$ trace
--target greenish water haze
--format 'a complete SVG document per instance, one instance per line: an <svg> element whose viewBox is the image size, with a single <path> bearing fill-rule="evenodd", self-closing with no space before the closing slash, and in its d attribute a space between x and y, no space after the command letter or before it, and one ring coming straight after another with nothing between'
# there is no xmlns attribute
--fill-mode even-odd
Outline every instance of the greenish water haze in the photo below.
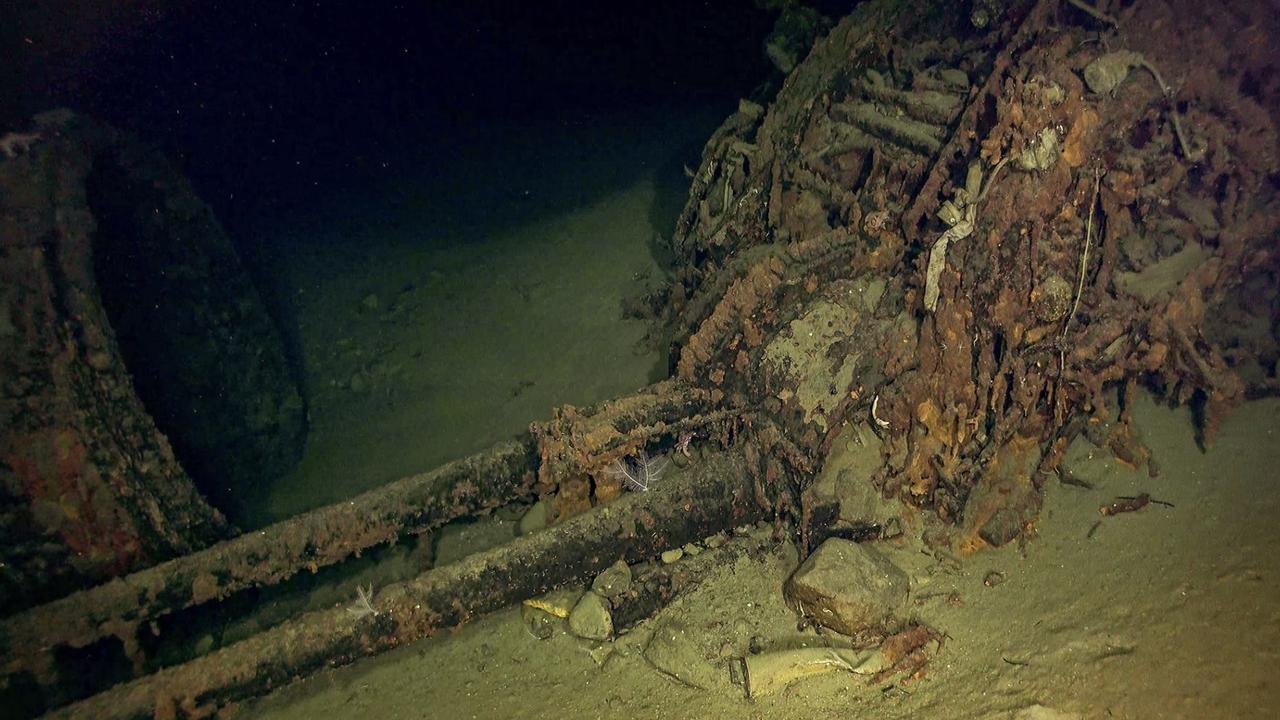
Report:
<svg viewBox="0 0 1280 720"><path fill-rule="evenodd" d="M242 526L255 527L346 498L408 474L424 471L518 434L560 404L588 404L626 393L664 376L666 354L642 344L646 323L622 318L621 300L663 276L660 258L688 188L681 166L697 164L701 144L726 112L725 108L663 109L637 115L585 117L547 127L514 126L458 145L449 166L405 173L361 195L330 198L311 209L258 227L274 255L254 260L268 266L269 288L301 368L312 421L306 453L296 470L250 499Z"/></svg>

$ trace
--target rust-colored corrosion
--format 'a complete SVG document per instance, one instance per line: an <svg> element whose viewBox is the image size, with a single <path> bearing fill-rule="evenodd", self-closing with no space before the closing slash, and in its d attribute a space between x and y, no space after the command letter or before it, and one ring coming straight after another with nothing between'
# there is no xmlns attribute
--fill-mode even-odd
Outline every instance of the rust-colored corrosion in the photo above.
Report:
<svg viewBox="0 0 1280 720"><path fill-rule="evenodd" d="M1280 156L1275 120L1280 88L1257 80L1280 71L1274 54L1263 53L1280 24L1264 7L1242 3L1210 8L1190 2L1136 3L1117 15L1120 25L1154 30L1098 44L1088 16L1061 14L1062 3L1042 0L1004 4L999 21L975 31L961 6L903 9L895 2L864 2L819 42L767 107L745 102L708 143L673 243L682 260L670 320L682 343L678 377L706 389L714 400L760 409L795 449L760 458L759 487L787 512L806 514L793 486L808 475L792 458L819 464L836 428L873 417L885 439L884 463L874 480L883 491L1004 543L1035 520L1039 479L1050 473L1086 418L1115 418L1138 381L1176 403L1195 403L1201 443L1209 443L1224 414L1249 392L1275 392L1276 337L1250 328L1269 327L1277 305L1279 215L1273 179ZM794 379L781 378L767 360L772 345L821 303L836 302L841 288L864 287L868 278L884 283L877 305L825 354L832 367L865 347L878 357L833 380L816 422ZM989 493L973 493L994 460L1019 454L1038 460L1013 507L996 508ZM1121 44L1144 59L1118 77L1122 92L1090 87L1085 69ZM1185 80L1174 97L1149 66ZM1133 443L1118 443L1137 462L1151 461ZM833 252L812 255L801 250L824 242Z"/></svg>
<svg viewBox="0 0 1280 720"><path fill-rule="evenodd" d="M149 230L179 232L201 262L184 269L183 280L194 294L213 284L204 268L220 268L215 294L199 303L173 302L208 326L226 321L238 332L219 332L222 372L241 372L234 392L261 393L264 404L286 391L273 384L284 362L261 304L239 269L229 242L178 172L136 140L62 110L36 116L38 141L25 153L12 158L0 153L0 497L0 525L5 531L0 552L0 614L7 615L173 557L205 548L229 535L225 517L201 496L174 454L174 445L138 397L134 376L141 368L125 366L114 318L109 316L97 267L110 233L93 205L92 183L109 167L147 193L119 192L119 206L146 195ZM252 372L237 362L251 356L257 359ZM263 418L284 419L263 411Z"/></svg>
<svg viewBox="0 0 1280 720"><path fill-rule="evenodd" d="M375 590L371 604L376 614L357 617L342 607L308 613L260 634L187 663L146 676L51 713L49 718L94 718L98 719L207 717L234 704L322 668L340 665L464 624L472 617L547 591L568 581L585 580L620 559L634 562L732 526L755 520L760 514L737 456L708 457L682 482L667 483L648 493L635 493L503 546L427 572L412 581Z"/></svg>
<svg viewBox="0 0 1280 720"><path fill-rule="evenodd" d="M342 503L325 507L81 592L3 619L0 623L0 646L5 647L3 674L9 678L28 672L41 685L57 684L50 660L59 649L82 647L109 635L117 636L138 665L137 629L142 623L180 609L223 598L248 587L273 585L303 570L315 570L404 535L425 532L458 517L479 513L530 496L534 485L532 447L527 441L503 443L485 452L446 465L431 472L407 477Z"/></svg>
<svg viewBox="0 0 1280 720"><path fill-rule="evenodd" d="M511 457L538 476L521 475L517 492L549 497L552 529L376 593L375 616L356 621L339 609L300 617L242 643L114 689L64 711L99 717L203 715L326 665L381 651L604 568L619 557L639 558L757 515L798 523L804 548L819 511L805 492L842 427L865 422L885 440L877 487L958 527L962 550L1023 540L1034 527L1043 489L1075 435L1095 433L1125 462L1156 464L1131 432L1127 409L1140 382L1175 403L1196 403L1202 443L1209 443L1224 414L1249 392L1276 392L1278 352L1270 317L1280 310L1280 220L1275 191L1280 63L1269 50L1280 16L1240 1L1225 9L1183 1L1130 4L1116 14L1116 24L1150 30L1098 41L1093 21L1051 0L1010 1L987 28L974 29L964 4L869 1L822 38L767 105L745 101L709 141L672 243L680 259L666 320L679 348L675 379L591 409L563 408ZM653 493L625 495L603 470L629 456L687 446L689 440L734 448L736 464ZM464 505L465 491L451 501L404 497L396 518L326 509L323 537L349 537L358 547L386 540L397 524L437 522ZM81 639L132 628L131 604L162 609L167 580L160 570L106 616L72 615ZM1116 93L1089 88L1085 68L1121 46L1182 81L1176 98L1145 69L1131 68ZM224 579L193 566L172 586L182 604L225 595ZM306 556L305 544L257 550L274 562ZM273 571L253 572L241 558L243 585L276 581ZM920 631L899 652L908 660L927 637ZM351 550L336 540L330 563ZM30 629L22 647L43 648Z"/></svg>
<svg viewBox="0 0 1280 720"><path fill-rule="evenodd" d="M612 500L622 493L620 482L606 472L611 463L645 451L648 446L672 447L681 434L710 436L714 429L738 414L728 410L709 412L713 405L707 393L690 384L670 380L654 384L630 395L615 399L591 408L578 408L568 405L557 408L551 420L533 423L530 428L537 445L538 463L538 495L551 498L548 519L553 523L585 511L597 503Z"/></svg>

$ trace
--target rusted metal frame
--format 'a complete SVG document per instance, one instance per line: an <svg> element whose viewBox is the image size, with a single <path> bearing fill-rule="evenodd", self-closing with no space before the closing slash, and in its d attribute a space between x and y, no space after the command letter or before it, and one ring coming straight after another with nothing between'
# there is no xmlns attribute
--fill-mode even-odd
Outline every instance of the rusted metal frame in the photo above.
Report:
<svg viewBox="0 0 1280 720"><path fill-rule="evenodd" d="M423 474L409 476L346 501L311 511L290 519L14 615L0 621L0 647L6 648L0 679L28 672L42 685L57 684L52 654L60 647L83 647L110 635L118 636L137 667L142 664L135 633L140 624L180 609L226 597L248 587L276 584L304 569L315 570L406 534L425 532L458 517L479 513L531 495L534 483L532 440L507 442Z"/></svg>
<svg viewBox="0 0 1280 720"><path fill-rule="evenodd" d="M593 474L614 461L642 450L645 444L663 438L678 439L682 433L691 433L741 414L737 409L717 408L706 392L692 385L665 379L631 394L594 407L562 414L546 422L535 423L531 426L541 459L538 474L543 483L539 492L548 492L566 477L584 473Z"/></svg>
<svg viewBox="0 0 1280 720"><path fill-rule="evenodd" d="M772 243L753 246L742 250L727 261L690 300L681 314L672 321L676 336L685 339L697 332L698 328L713 314L717 305L723 298L728 287L746 276L751 269L760 263L775 258L784 265L784 282L793 283L807 272L817 272L833 266L854 256L867 241L866 236L857 231L837 229L822 236L824 243L812 242L793 244Z"/></svg>
<svg viewBox="0 0 1280 720"><path fill-rule="evenodd" d="M318 670L351 662L466 623L469 619L573 581L583 581L620 559L634 562L762 516L738 453L710 455L681 481L666 483L651 492L629 494L616 501L499 547L429 571L410 581L374 591L371 604L372 613L361 617L342 607L308 613L243 641L194 660L130 682L49 714L51 718L98 718L203 717Z"/></svg>
<svg viewBox="0 0 1280 720"><path fill-rule="evenodd" d="M950 176L954 159L969 157L974 147L979 147L986 138L973 136L965 131L977 128L987 97L1000 97L1006 71L1016 65L1018 55L1032 45L1038 32L1046 25L1046 19L1057 5L1056 0L1036 0L1020 18L1014 20L1008 27L1014 28L1000 48L993 53L990 69L982 83L973 90L967 102L951 126L951 135L932 156L933 160L911 201L901 215L899 226L908 242L921 243L927 217L937 210L940 192ZM1011 13L1019 13L1027 4L1021 3L1010 8Z"/></svg>
<svg viewBox="0 0 1280 720"><path fill-rule="evenodd" d="M649 386L634 393L603 404L595 411L586 411L579 418L581 425L574 431L587 432L592 427L608 425L630 441L641 437L646 441L658 436L673 434L705 424L716 407L705 390L695 386L668 379Z"/></svg>

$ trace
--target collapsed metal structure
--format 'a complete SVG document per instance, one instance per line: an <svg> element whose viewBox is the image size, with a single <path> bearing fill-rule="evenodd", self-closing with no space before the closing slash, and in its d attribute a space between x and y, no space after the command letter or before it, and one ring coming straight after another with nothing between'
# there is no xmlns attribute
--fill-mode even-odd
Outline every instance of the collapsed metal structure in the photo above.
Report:
<svg viewBox="0 0 1280 720"><path fill-rule="evenodd" d="M563 408L524 440L0 620L6 687L41 691L66 717L201 717L305 674L421 638L482 613L600 571L619 558L633 561L748 520L766 518L798 531L803 552L818 513L808 487L838 434L849 424L868 423L885 439L884 462L873 481L882 492L931 511L955 529L942 540L969 551L1026 534L1068 442L1083 431L1126 461L1158 469L1128 422L1125 402L1138 382L1198 408L1202 440L1209 443L1220 417L1247 394L1276 391L1280 258L1277 254L1280 78L1268 42L1280 28L1280 11L1241 4L1225 10L1176 1L1111 6L1052 1L901 4L883 0L862 4L816 45L767 105L745 101L709 140L672 242L680 260L675 281L653 299L679 350L673 379L592 409ZM173 668L154 668L136 640L158 616L282 580L409 534L536 495L550 500L552 527L378 592L370 616L354 618L341 608L307 614ZM709 453L686 481L648 493L624 494L611 463L691 440L723 453ZM134 663L131 678L86 699L66 688L67 652L112 642Z"/></svg>

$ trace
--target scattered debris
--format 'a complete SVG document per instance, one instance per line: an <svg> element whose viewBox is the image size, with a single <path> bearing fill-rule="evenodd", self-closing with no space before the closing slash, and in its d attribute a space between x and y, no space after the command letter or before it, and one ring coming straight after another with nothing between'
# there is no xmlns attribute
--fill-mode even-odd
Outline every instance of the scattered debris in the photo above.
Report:
<svg viewBox="0 0 1280 720"><path fill-rule="evenodd" d="M528 509L521 517L518 523L518 535L527 535L545 528L547 524L548 503L546 499L540 499L531 506Z"/></svg>
<svg viewBox="0 0 1280 720"><path fill-rule="evenodd" d="M798 680L813 675L836 671L848 672L866 676L873 676L888 669L885 655L879 648L859 651L847 648L825 647L810 647L770 651L746 657L744 662L746 670L742 677L742 685L745 696L749 699L775 694Z"/></svg>
<svg viewBox="0 0 1280 720"><path fill-rule="evenodd" d="M1094 18L1117 29L1119 28L1119 21L1114 17L1081 0L1066 0L1069 4L1079 9Z"/></svg>
<svg viewBox="0 0 1280 720"><path fill-rule="evenodd" d="M942 636L927 626L915 625L900 632L883 637L880 641L864 647L855 646L844 641L817 647L783 647L729 660L730 682L743 688L745 698L751 699L777 693L797 681L809 676L831 672L847 672L866 677L871 682L880 682L892 675L900 673L915 674L920 672L931 657L942 649Z"/></svg>
<svg viewBox="0 0 1280 720"><path fill-rule="evenodd" d="M870 416L876 426L882 429L887 430L891 428L889 421L882 419L878 414L878 408L880 397L878 394L874 397L870 410ZM934 293L934 301L936 305L936 290Z"/></svg>
<svg viewBox="0 0 1280 720"><path fill-rule="evenodd" d="M1094 489L1094 484L1087 480L1081 478L1073 472L1065 464L1059 463L1056 472L1059 480L1062 484L1089 490Z"/></svg>
<svg viewBox="0 0 1280 720"><path fill-rule="evenodd" d="M1051 168L1057 161L1061 155L1061 146L1057 131L1052 127L1046 127L1034 136L1026 148L1014 156L1014 164L1018 169L1029 172L1044 172Z"/></svg>
<svg viewBox="0 0 1280 720"><path fill-rule="evenodd" d="M1101 506L1099 511L1101 515L1108 516L1137 511L1153 503L1169 507L1175 507L1172 503L1154 499L1148 493L1142 493L1136 496L1121 496L1113 503Z"/></svg>
<svg viewBox="0 0 1280 720"><path fill-rule="evenodd" d="M521 618L529 634L537 639L544 640L553 636L557 630L563 628L571 612L583 595L582 588L569 586L554 590L541 596L524 600L521 606Z"/></svg>
<svg viewBox="0 0 1280 720"><path fill-rule="evenodd" d="M1012 720L1082 720L1082 716L1078 713L1062 711L1038 704L1035 704L1018 710L1012 717Z"/></svg>
<svg viewBox="0 0 1280 720"><path fill-rule="evenodd" d="M1173 90L1165 81L1160 71L1139 52L1120 50L1101 55L1084 68L1084 76L1087 84L1093 92L1104 95L1111 95L1134 68L1140 67L1148 71L1155 80L1167 104L1167 111L1183 156L1188 162L1197 163L1201 161L1207 151L1207 147L1191 148L1181 122L1181 115L1176 104Z"/></svg>
<svg viewBox="0 0 1280 720"><path fill-rule="evenodd" d="M685 431L678 436L678 439L674 447L675 452L687 459L692 459L690 452L690 444L696 434L691 431Z"/></svg>
<svg viewBox="0 0 1280 720"><path fill-rule="evenodd" d="M984 186L981 161L975 160L969 164L964 187L957 189L951 200L943 202L937 216L950 226L935 242L930 251L925 280L924 305L931 312L935 311L939 296L939 278L945 266L948 249L951 242L968 238L973 232L975 227L977 207L984 200L1000 171L1007 160L1001 160L992 170ZM1056 154L1056 133L1053 140Z"/></svg>
<svg viewBox="0 0 1280 720"><path fill-rule="evenodd" d="M1059 374L1061 374L1065 366L1066 341L1071 325L1077 314L1083 292L1091 245L1094 215L1100 191L1102 173L1095 170L1094 186L1090 201L1086 224L1086 229L1079 267L1078 279L1070 311L1065 320L1059 340Z"/></svg>

